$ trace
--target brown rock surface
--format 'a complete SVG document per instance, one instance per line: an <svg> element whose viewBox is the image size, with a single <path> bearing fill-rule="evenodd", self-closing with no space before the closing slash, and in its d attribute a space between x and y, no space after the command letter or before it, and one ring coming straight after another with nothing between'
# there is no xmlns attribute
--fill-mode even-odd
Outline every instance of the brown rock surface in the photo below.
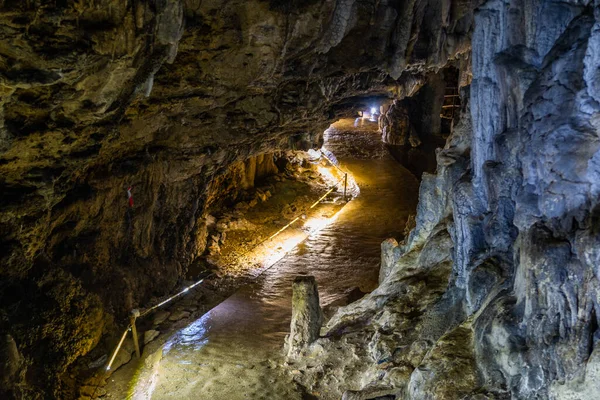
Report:
<svg viewBox="0 0 600 400"><path fill-rule="evenodd" d="M235 185L223 189L229 166L244 162L243 188L255 175L273 168L261 161L261 155L291 148L304 149L320 144L322 131L334 118L354 112L375 97L403 97L426 70L439 67L468 50L472 15L468 5L444 1L412 8L401 2L311 1L86 0L66 1L0 1L0 193L0 319L3 329L15 337L27 365L25 386L31 388L29 398L48 396L64 397L67 389L61 382L68 366L99 343L103 333L116 333L131 308L144 306L151 297L167 294L206 248L206 207L239 187ZM131 187L135 206L128 208L127 188Z"/></svg>

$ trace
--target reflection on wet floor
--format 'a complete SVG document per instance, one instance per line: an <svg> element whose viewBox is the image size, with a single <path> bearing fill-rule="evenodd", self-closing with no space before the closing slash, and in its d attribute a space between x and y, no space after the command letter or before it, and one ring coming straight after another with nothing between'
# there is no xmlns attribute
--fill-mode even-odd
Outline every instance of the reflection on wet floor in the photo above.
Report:
<svg viewBox="0 0 600 400"><path fill-rule="evenodd" d="M295 276L301 274L314 275L319 285L322 306L340 298L347 289L358 287L365 291L374 289L377 281L381 241L391 236L399 238L407 218L416 208L418 189L417 180L390 156L372 125L354 127L354 119L340 121L326 132L326 148L335 154L342 167L351 171L362 193L339 212L337 220L299 245L254 283L243 288L211 311L174 335L162 349L162 360L144 368L153 368L152 379L138 381L137 385L145 386L133 388L133 398L146 399L210 399L214 400L257 399L301 399L303 395L278 365L282 362L282 347L288 330L291 313L291 285Z"/></svg>

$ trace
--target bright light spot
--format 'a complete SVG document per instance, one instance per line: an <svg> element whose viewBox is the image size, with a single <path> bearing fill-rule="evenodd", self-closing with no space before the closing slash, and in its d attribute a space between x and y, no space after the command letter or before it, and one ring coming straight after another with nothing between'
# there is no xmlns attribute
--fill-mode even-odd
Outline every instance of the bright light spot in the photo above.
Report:
<svg viewBox="0 0 600 400"><path fill-rule="evenodd" d="M317 169L319 173L326 181L330 183L335 183L339 179L335 177L332 172L331 169L323 166L318 166Z"/></svg>
<svg viewBox="0 0 600 400"><path fill-rule="evenodd" d="M320 157L321 155L320 151L319 150L309 149L308 152L307 152L311 159L316 159Z"/></svg>
<svg viewBox="0 0 600 400"><path fill-rule="evenodd" d="M106 369L108 372L110 370L110 366L107 366Z"/></svg>
<svg viewBox="0 0 600 400"><path fill-rule="evenodd" d="M309 236L320 231L325 228L332 223L336 221L339 215L342 210L340 210L331 217L315 217L311 218L305 222L304 227L309 230Z"/></svg>
<svg viewBox="0 0 600 400"><path fill-rule="evenodd" d="M287 253L288 252L292 250L300 243L305 239L303 234L296 234L286 239L283 243L279 244L283 251Z"/></svg>
<svg viewBox="0 0 600 400"><path fill-rule="evenodd" d="M371 107L371 114L375 114L377 111L378 110L374 107Z"/></svg>
<svg viewBox="0 0 600 400"><path fill-rule="evenodd" d="M265 264L266 266L270 266L274 264L284 257L287 253L294 249L300 243L306 239L306 235L302 233L298 233L292 235L281 242L277 244L277 249L273 251L270 255L266 257Z"/></svg>
<svg viewBox="0 0 600 400"><path fill-rule="evenodd" d="M188 292L190 288L188 287L184 289L183 292Z"/></svg>
<svg viewBox="0 0 600 400"><path fill-rule="evenodd" d="M327 226L330 222L330 218L310 218L305 222L304 227L310 231L311 233L316 232L322 229Z"/></svg>

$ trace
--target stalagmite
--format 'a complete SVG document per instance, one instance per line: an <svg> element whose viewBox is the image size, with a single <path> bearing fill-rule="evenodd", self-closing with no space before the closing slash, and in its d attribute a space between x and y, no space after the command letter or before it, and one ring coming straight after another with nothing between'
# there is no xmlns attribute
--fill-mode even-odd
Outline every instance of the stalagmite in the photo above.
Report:
<svg viewBox="0 0 600 400"><path fill-rule="evenodd" d="M299 354L302 350L315 341L319 336L320 329L323 321L323 316L319 301L319 296L316 282L314 276L297 276L293 283L292 314L292 318L290 326L290 333L286 341L287 357L292 357Z"/></svg>

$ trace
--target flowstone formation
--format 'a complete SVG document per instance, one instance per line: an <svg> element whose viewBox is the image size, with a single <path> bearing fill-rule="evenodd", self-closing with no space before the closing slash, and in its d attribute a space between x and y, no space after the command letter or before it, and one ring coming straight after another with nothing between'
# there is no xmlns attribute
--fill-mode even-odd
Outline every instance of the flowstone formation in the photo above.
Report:
<svg viewBox="0 0 600 400"><path fill-rule="evenodd" d="M152 296L166 295L206 250L206 208L224 197L218 181L233 164L278 151L319 147L323 130L338 117L352 115L375 98L403 98L429 74L453 61L467 58L472 21L471 4L458 1L418 1L295 0L291 1L237 0L50 0L12 1L0 1L1 53L0 113L0 326L15 342L5 350L13 361L2 373L1 395L7 398L71 398L78 381L68 367L106 337L108 346L115 343L131 308L142 308Z"/></svg>
<svg viewBox="0 0 600 400"><path fill-rule="evenodd" d="M318 340L299 358L289 360L300 373L295 378L310 391L328 399L506 399L597 399L599 391L600 232L600 9L597 2L511 1L490 0L480 2L474 16L472 43L472 84L461 88L464 112L444 148L437 153L437 175L425 174L421 184L416 226L405 241L397 246L391 239L382 245L382 269L380 286L361 300L342 308L327 322Z"/></svg>

